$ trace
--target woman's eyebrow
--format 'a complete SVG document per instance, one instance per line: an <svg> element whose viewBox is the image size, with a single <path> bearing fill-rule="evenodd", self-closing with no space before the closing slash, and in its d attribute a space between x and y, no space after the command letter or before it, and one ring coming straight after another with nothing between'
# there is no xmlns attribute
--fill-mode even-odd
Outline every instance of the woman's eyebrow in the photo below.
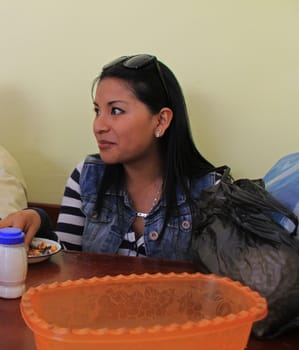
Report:
<svg viewBox="0 0 299 350"><path fill-rule="evenodd" d="M127 102L122 100L112 100L108 102L107 105L109 105L109 106L114 104L115 103L120 103L127 104ZM96 107L99 107L98 103L95 101L93 101L93 105Z"/></svg>
<svg viewBox="0 0 299 350"><path fill-rule="evenodd" d="M120 103L127 104L127 102L123 100L112 100L110 101L106 104L111 105L115 103Z"/></svg>

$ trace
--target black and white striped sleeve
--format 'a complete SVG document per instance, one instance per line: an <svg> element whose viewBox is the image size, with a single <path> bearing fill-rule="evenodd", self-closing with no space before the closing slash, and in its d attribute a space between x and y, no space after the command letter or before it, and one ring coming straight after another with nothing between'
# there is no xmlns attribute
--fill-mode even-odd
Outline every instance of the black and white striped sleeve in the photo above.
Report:
<svg viewBox="0 0 299 350"><path fill-rule="evenodd" d="M85 217L81 210L81 201L80 184L79 184L81 169L82 171L83 161L78 164L76 168L75 168L67 181L62 201L56 229L56 233L60 242L65 249L76 250L81 250L82 242L82 235L85 221Z"/></svg>

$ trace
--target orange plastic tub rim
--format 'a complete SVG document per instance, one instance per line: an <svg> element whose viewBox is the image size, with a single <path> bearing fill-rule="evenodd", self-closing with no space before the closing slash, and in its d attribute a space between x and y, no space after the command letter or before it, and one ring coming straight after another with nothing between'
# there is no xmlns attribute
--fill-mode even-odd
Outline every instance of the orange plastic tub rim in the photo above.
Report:
<svg viewBox="0 0 299 350"><path fill-rule="evenodd" d="M265 299L249 288L229 279L211 275L180 273L159 274L154 274L110 276L48 284L44 284L28 290L21 299L21 311L26 324L34 333L37 350L139 350L165 350L197 349L212 350L244 350L247 344L253 322L261 319L267 315L267 305Z"/></svg>

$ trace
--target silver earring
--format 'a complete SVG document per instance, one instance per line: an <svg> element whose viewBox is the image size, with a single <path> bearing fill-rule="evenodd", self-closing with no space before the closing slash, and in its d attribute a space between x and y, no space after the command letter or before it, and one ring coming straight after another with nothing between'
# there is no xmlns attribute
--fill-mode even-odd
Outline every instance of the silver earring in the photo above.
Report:
<svg viewBox="0 0 299 350"><path fill-rule="evenodd" d="M159 138L160 136L160 132L162 132L158 129L159 130L156 130L155 134L156 138Z"/></svg>

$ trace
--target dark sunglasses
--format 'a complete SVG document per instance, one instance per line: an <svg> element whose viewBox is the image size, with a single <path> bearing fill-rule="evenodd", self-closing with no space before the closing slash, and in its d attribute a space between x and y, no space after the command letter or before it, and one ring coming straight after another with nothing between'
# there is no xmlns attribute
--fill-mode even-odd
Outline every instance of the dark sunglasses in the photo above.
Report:
<svg viewBox="0 0 299 350"><path fill-rule="evenodd" d="M138 54L140 55L128 56L122 56L105 65L102 70L104 70L119 64L122 63L123 67L136 70L141 69L152 63L154 63L160 80L166 95L168 101L170 104L170 96L168 92L167 86L163 75L158 61L156 57L151 55L145 54Z"/></svg>

